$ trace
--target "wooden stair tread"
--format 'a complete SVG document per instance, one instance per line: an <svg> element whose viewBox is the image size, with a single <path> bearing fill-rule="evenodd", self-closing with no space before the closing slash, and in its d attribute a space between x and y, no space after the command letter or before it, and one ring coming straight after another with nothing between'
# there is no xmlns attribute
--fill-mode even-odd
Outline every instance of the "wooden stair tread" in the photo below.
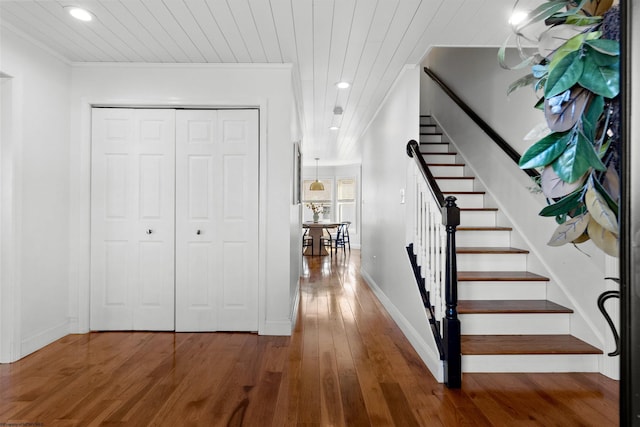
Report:
<svg viewBox="0 0 640 427"><path fill-rule="evenodd" d="M549 278L533 273L526 271L457 271L457 277L458 281L534 281L549 281Z"/></svg>
<svg viewBox="0 0 640 427"><path fill-rule="evenodd" d="M444 191L443 194L466 194L464 195L473 194L487 194L483 191Z"/></svg>
<svg viewBox="0 0 640 427"><path fill-rule="evenodd" d="M498 208L482 207L484 208L466 208L462 207L461 209L460 207L460 211L498 211Z"/></svg>
<svg viewBox="0 0 640 427"><path fill-rule="evenodd" d="M573 313L573 310L550 301L546 300L458 300L458 310L459 314L478 314L501 313Z"/></svg>
<svg viewBox="0 0 640 427"><path fill-rule="evenodd" d="M456 254L526 254L530 252L524 249L509 247L462 247L458 246L456 249Z"/></svg>
<svg viewBox="0 0 640 427"><path fill-rule="evenodd" d="M458 232L459 231L510 231L513 229L510 227L492 226L492 227L470 226L461 226L457 227Z"/></svg>
<svg viewBox="0 0 640 427"><path fill-rule="evenodd" d="M508 355L531 354L602 354L601 350L571 335L463 335L461 338L461 353L464 355Z"/></svg>
<svg viewBox="0 0 640 427"><path fill-rule="evenodd" d="M436 176L438 177L433 177L437 180L462 180L474 180L475 178L476 177L470 176L464 176L460 177L450 176Z"/></svg>
<svg viewBox="0 0 640 427"><path fill-rule="evenodd" d="M423 151L419 154L426 155L457 155L457 152L431 152Z"/></svg>

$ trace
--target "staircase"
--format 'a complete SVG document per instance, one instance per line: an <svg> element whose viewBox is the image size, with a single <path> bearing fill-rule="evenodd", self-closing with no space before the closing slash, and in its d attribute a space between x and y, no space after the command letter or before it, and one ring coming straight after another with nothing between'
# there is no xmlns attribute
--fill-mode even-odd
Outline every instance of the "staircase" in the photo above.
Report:
<svg viewBox="0 0 640 427"><path fill-rule="evenodd" d="M458 277L458 310L461 327L462 372L597 372L600 350L570 335L571 309L546 300L548 278L527 271L528 250L510 247L512 228L498 225L498 209L488 206L485 194L457 155L429 116L421 116L420 151L445 196L455 196L461 212L461 220L456 232Z"/></svg>

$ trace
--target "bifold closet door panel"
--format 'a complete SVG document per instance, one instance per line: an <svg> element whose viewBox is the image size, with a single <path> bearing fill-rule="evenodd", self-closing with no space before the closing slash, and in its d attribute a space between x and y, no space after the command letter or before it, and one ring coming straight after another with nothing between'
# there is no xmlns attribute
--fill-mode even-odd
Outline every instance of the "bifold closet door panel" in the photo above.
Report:
<svg viewBox="0 0 640 427"><path fill-rule="evenodd" d="M257 275L258 237L258 110L178 110L176 117L176 331L206 331L229 330L256 331L258 324L258 279Z"/></svg>
<svg viewBox="0 0 640 427"><path fill-rule="evenodd" d="M93 108L92 113L91 237L91 311L90 326L92 330L173 330L175 326L174 254L175 159L175 110L144 109Z"/></svg>

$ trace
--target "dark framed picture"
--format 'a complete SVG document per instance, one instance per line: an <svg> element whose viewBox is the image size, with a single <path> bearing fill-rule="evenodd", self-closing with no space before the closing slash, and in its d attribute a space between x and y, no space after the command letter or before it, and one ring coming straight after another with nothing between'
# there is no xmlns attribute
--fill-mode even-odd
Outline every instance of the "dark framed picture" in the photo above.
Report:
<svg viewBox="0 0 640 427"><path fill-rule="evenodd" d="M302 162L299 142L294 142L293 147L293 166L292 189L292 204L296 205L301 203L301 168Z"/></svg>

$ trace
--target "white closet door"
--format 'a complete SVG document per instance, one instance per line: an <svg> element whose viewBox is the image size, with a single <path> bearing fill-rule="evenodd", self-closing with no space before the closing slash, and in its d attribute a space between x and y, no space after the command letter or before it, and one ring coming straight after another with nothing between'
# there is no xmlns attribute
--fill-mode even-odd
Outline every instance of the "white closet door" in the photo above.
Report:
<svg viewBox="0 0 640 427"><path fill-rule="evenodd" d="M95 108L92 113L91 276L91 330L174 330L174 280L175 114L174 110Z"/></svg>
<svg viewBox="0 0 640 427"><path fill-rule="evenodd" d="M203 331L232 330L255 331L258 326L258 277L257 272L258 238L258 110L211 110L203 111L181 110L176 112L176 184L178 189L176 203L176 331Z"/></svg>

